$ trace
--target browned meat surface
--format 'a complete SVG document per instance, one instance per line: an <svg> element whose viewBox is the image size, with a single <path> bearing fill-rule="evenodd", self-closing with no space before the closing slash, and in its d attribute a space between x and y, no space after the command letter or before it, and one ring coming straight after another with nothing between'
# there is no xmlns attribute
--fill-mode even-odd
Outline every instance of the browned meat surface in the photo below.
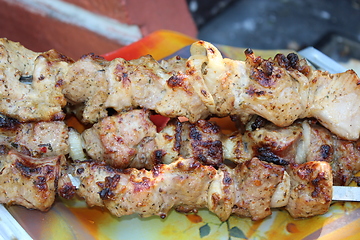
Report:
<svg viewBox="0 0 360 240"><path fill-rule="evenodd" d="M332 185L333 181L331 171L331 167L328 163L319 161L309 162L287 169L291 179L290 197L286 209L293 218L302 218L326 213L328 210L332 200Z"/></svg>
<svg viewBox="0 0 360 240"><path fill-rule="evenodd" d="M256 158L240 164L233 169L223 165L217 170L211 166L202 165L194 159L180 159L168 165L161 164L149 171L131 168L123 170L115 169L100 163L88 161L75 164L74 169L71 170L73 176L79 180L79 187L76 194L83 197L89 206L96 206L105 207L113 214L118 217L135 213L145 217L153 215L157 215L164 218L172 207L181 212L196 211L201 208L208 208L224 221L232 214L249 217L255 220L261 219L271 215L272 199L275 192L284 180L285 167L263 162ZM291 189L289 184L283 185L282 193L277 194L274 202L286 199L282 206L287 205L288 197L291 191L292 201L298 202L296 217L309 214L309 209L314 209L313 215L320 214L320 209L324 209L329 206L324 203L331 193L332 185L331 179L323 180L317 176L331 176L330 166L325 162L311 164L307 163L299 166L289 168ZM299 174L295 176L300 169L313 173L303 178L301 183L309 180L311 186L317 186L314 194L310 195L303 193L295 195L293 186L299 186ZM295 212L292 205L288 207L290 211ZM317 200L321 206L316 205ZM308 202L313 203L307 206Z"/></svg>
<svg viewBox="0 0 360 240"><path fill-rule="evenodd" d="M352 71L336 74L311 70L304 60L299 60L296 54L283 55L279 54L272 59L266 60L256 56L250 49L245 52L246 61L239 61L223 58L218 50L212 44L202 41L196 41L191 48L191 56L187 59L175 58L159 63L150 56L146 56L130 61L118 58L110 62L93 55L84 56L76 63L53 50L43 53L35 53L18 44L1 38L0 81L0 93L3 97L0 103L0 112L23 121L58 120L64 117L62 110L67 101L72 104L85 123L95 123L107 115L107 110L112 109L118 112L139 107L154 110L162 115L173 118L181 116L187 117L192 123L213 115L221 116L236 115L245 123L254 115L259 115L281 127L290 126L296 119L313 117L339 137L349 140L358 140L360 132L360 124L357 120L360 115L360 96L359 77ZM26 84L19 80L27 76L32 79L32 84Z"/></svg>
<svg viewBox="0 0 360 240"><path fill-rule="evenodd" d="M196 161L190 159L188 160L181 160L168 165L160 165L150 171L133 169L117 170L101 164L92 162L87 162L77 165L74 171L73 175L79 178L81 182L78 192L78 195L85 198L86 202L91 206L105 206L113 214L118 217L135 213L138 213L145 217L153 215L158 215L164 218L169 210L174 207L181 207L182 211L189 211L198 207L205 207L207 200L207 191L209 183L216 174L216 170L211 166L202 166Z"/></svg>
<svg viewBox="0 0 360 240"><path fill-rule="evenodd" d="M243 134L234 134L229 137L223 137L224 158L229 159L235 162L242 162L250 159L255 156L264 161L271 162L282 165L293 164L298 164L315 161L325 161L331 164L333 176L334 185L348 185L351 181L356 173L360 170L360 160L359 141L350 141L341 139L314 121L309 121L304 121L298 122L288 127L280 128L270 123L268 123L261 127L252 130L248 130Z"/></svg>
<svg viewBox="0 0 360 240"><path fill-rule="evenodd" d="M142 110L132 110L124 113L102 119L102 120L83 132L83 136L85 149L90 158L99 161L105 161L110 165L119 168L133 167L150 169L158 163L170 163L181 156L185 158L194 158L204 164L217 166L223 162L223 155L220 129L215 123L208 121L200 120L195 123L185 122L180 122L176 120L171 121L164 129L157 133L154 125L149 118L149 112Z"/></svg>
<svg viewBox="0 0 360 240"><path fill-rule="evenodd" d="M216 124L209 121L200 120L193 124L186 122L182 124L180 153L182 157L187 158L193 157L195 159L205 164L218 165L223 162L223 152L220 132L220 128Z"/></svg>
<svg viewBox="0 0 360 240"><path fill-rule="evenodd" d="M232 211L236 215L250 217L254 220L259 220L271 215L270 202L277 186L282 180L284 172L284 168L278 165L262 162L256 158L239 165L235 168L233 177L235 184L236 199Z"/></svg>
<svg viewBox="0 0 360 240"><path fill-rule="evenodd" d="M149 118L149 112L142 110L135 110L105 118L91 128L84 131L83 136L87 152L90 157L99 161L103 160L114 167L124 168L128 167L135 156L137 152L135 147L146 137L153 137L156 133L156 128Z"/></svg>
<svg viewBox="0 0 360 240"><path fill-rule="evenodd" d="M223 134L215 122L200 120L194 123L173 120L157 134L153 125L149 119L149 115L141 110L133 110L120 115L105 118L83 133L85 141L85 149L90 157L98 161L106 160L110 165L122 168L127 167L143 168L150 169L158 163L170 163L180 157L196 159L202 163L217 166L221 165L225 159L240 163L256 157L264 161L281 165L296 164L314 161L326 161L332 165L334 185L348 185L360 168L360 162L359 141L352 141L342 140L325 128L311 120L298 121L293 125L281 128L261 118L257 120L261 125L256 122L251 122L244 133L235 132L229 135ZM126 120L118 121L121 116ZM120 160L124 162L119 164Z"/></svg>
<svg viewBox="0 0 360 240"><path fill-rule="evenodd" d="M0 156L0 202L9 205L20 205L29 208L44 211L48 210L52 205L55 199L57 184L57 180L60 175L61 167L65 162L64 155L60 156L40 158L33 158L12 150L10 151L4 151L4 146Z"/></svg>

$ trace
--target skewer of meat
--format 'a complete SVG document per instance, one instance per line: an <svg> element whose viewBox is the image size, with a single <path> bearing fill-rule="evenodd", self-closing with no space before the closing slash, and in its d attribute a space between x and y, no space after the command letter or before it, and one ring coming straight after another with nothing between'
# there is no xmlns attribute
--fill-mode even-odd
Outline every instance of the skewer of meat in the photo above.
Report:
<svg viewBox="0 0 360 240"><path fill-rule="evenodd" d="M311 162L296 166L286 167L289 174L285 172L285 167L264 162L255 158L239 165L233 169L222 164L217 171L213 166L206 166L193 159L180 159L170 164L157 165L153 170L149 171L132 168L120 170L101 163L90 161L77 162L72 165L67 165L64 155L52 157L33 158L12 150L2 147L0 157L0 182L0 202L9 205L17 204L28 208L46 211L51 207L57 194L68 199L72 198L76 194L84 198L89 206L98 206L105 207L116 216L120 216L138 213L143 216L158 215L164 218L170 209L174 208L182 212L196 211L201 208L207 208L216 214L224 221L232 214L240 216L250 217L254 220L262 219L271 214L271 208L286 207L293 217L308 217L325 213L331 203L332 187L331 169L327 162Z"/></svg>
<svg viewBox="0 0 360 240"><path fill-rule="evenodd" d="M223 134L215 122L201 120L195 123L183 122L172 120L160 132L156 132L155 126L149 119L149 111L141 110L135 110L105 118L83 133L84 142L78 133L73 129L67 127L63 121L30 123L20 123L14 119L1 117L0 138L0 147L14 150L30 157L42 158L68 154L72 160L83 160L89 158L98 161L104 161L113 166L122 168L131 167L152 169L156 164L163 163L169 164L180 157L196 159L203 164L218 166L227 159L237 163L243 162L255 157L265 161L281 165L298 164L310 161L325 161L331 164L333 172L334 185L348 185L360 168L359 141L349 141L340 139L321 126L309 120L298 122L286 128L280 128L260 118L250 123L248 129L242 133ZM84 155L83 148L84 147L88 156Z"/></svg>
<svg viewBox="0 0 360 240"><path fill-rule="evenodd" d="M89 206L104 206L117 216L134 213L147 215L158 214L164 217L169 209L176 207L178 211L194 211L198 208L208 208L225 221L231 214L250 217L255 220L266 217L271 213L270 208L285 206L293 217L307 217L326 212L331 201L332 186L331 166L325 162L309 162L298 165L291 164L284 166L264 162L256 158L241 163L233 169L223 164L219 164L218 170L212 166L206 166L192 158L179 160L169 164L157 165L150 171L132 168L122 170L113 168L103 163L88 161L67 165L64 156L42 157L34 158L12 150L8 146L2 145L0 180L4 183L0 196L1 202L8 204L17 204L45 211L52 205L56 192L62 197L70 198L76 194L85 198ZM24 128L28 127L29 123L23 123L17 133L22 133ZM77 189L73 179L80 181ZM118 210L119 206L128 210ZM152 204L149 211L147 203ZM34 152L30 149L24 153ZM42 134L45 140L49 137ZM189 191L190 188L200 191ZM121 187L118 182L124 183ZM58 126L57 121L53 126ZM33 138L30 133L29 139Z"/></svg>
<svg viewBox="0 0 360 240"><path fill-rule="evenodd" d="M292 165L286 167L264 162L256 158L251 159L232 168L222 165L216 170L213 166L206 166L193 159L180 159L170 164L162 164L149 171L144 169L140 170L134 168L121 170L97 162L89 161L77 163L67 171L78 181L76 194L84 198L89 206L105 207L114 215L118 217L137 213L144 217L155 215L165 218L169 210L173 208L181 212L195 212L201 208L207 208L218 216L223 222L232 214L244 217L249 217L253 220L263 219L271 214L271 208L284 207L295 218L308 217L325 213L330 206L332 193L332 177L330 164L323 162L309 162L298 165ZM73 193L74 186L65 174L64 186ZM63 191L66 197L72 196ZM59 186L60 192L63 187Z"/></svg>
<svg viewBox="0 0 360 240"><path fill-rule="evenodd" d="M1 100L2 111L8 115L17 117L21 121L56 120L64 118L64 114L61 112L61 108L65 105L64 96L59 92L71 89L75 92L75 89L62 87L69 83L67 75L70 71L69 68L73 66L72 61L61 55L53 51L41 54L31 54L30 51L24 54L19 54L14 51L14 55L9 54L2 45L2 52L1 56L5 56L1 62L5 64L2 67L2 86L1 86L3 98ZM50 172L45 171L50 168L45 164L44 171L38 158L33 159L20 154L9 151L6 156L6 160L0 161L4 164L1 172L4 173L15 176L20 170L23 172L19 174L25 175L28 180L33 173L40 174L40 176L35 176L35 180L28 182L43 190L49 186L45 184L48 180L42 175L52 172L54 167L51 168ZM185 91L183 96L191 95L191 89L200 96L199 92L206 98L200 97L202 104L205 102L209 105L205 105L206 108L215 110L210 106L213 105L212 101L208 99L209 96L201 88L204 86L202 81L198 81L198 85L192 83L189 85L183 84L185 79L179 78L179 70L174 76L174 74L165 82L173 88L166 93L169 101L175 96L174 89L178 91L178 86ZM97 120L103 117L100 112L104 113L105 109L102 101L108 97L104 98L109 92L104 92L100 94L91 91L84 94L80 93L81 97L85 100L86 103L84 111L95 114ZM104 67L96 69L100 79L108 64L109 63L90 56L82 58L86 61L88 61L97 66ZM32 80L32 85L26 85L18 84L17 80L25 77L23 76L31 76ZM20 59L27 59L28 63L23 65L25 66L20 73L17 68L22 68L21 64L15 67L10 64L14 61L18 61ZM88 85L91 89L98 90L97 86L90 82L97 78L93 78L92 71L89 71L90 76L86 76L90 81ZM291 66L302 73L307 73L306 68L296 66L296 65ZM196 79L201 80L200 75L205 73L194 68ZM180 58L172 59L177 63L181 63L175 69L181 69L183 65ZM69 97L71 93L66 93L65 95L72 103L76 104L77 102ZM55 183L52 179L56 179L59 174L50 176L49 181ZM240 214L237 210L233 213L246 216L240 209ZM34 65L28 64L32 59L36 59ZM247 118L252 114L246 113L242 118ZM87 94L98 97L100 99L94 98L90 98ZM180 109L175 115L183 115ZM13 200L6 200L8 203L17 202ZM14 185L12 178L10 178L10 185ZM171 107L171 105L165 105L164 109ZM256 60L253 62L257 64L262 61ZM263 75L258 68L257 74ZM30 74L33 66L34 70L34 74ZM122 77L127 78L126 74L122 73ZM47 164L48 160L40 158ZM194 61L195 65L202 61ZM181 107L185 106L190 107L183 103ZM55 172L58 173L58 164ZM262 68L268 64L263 65L259 65ZM82 71L75 71L76 75L77 74ZM220 110L219 111L218 115L222 116ZM64 159L62 156L56 159ZM15 177L14 182L19 180ZM56 162L60 162L63 160L56 160ZM220 99L216 104L219 102L224 101ZM225 115L232 114L225 112ZM130 91L133 91L133 87L131 87ZM22 91L17 92L17 88ZM86 106L91 106L87 110ZM7 172L10 168L11 173ZM74 188L65 188L69 190ZM28 207L34 206L37 207L33 204ZM194 71L189 74L193 75ZM114 75L110 75L109 79ZM30 185L28 189L32 189ZM80 67L80 70L85 70ZM53 184L51 188L52 190L54 185ZM93 63L95 59L97 62ZM151 83L152 78L149 79ZM191 114L191 110L190 112L186 114ZM5 179L9 180L7 176ZM54 91L51 90L55 87ZM209 51L213 52L213 49ZM116 68L120 65L116 65ZM36 80L34 82L34 76ZM259 94L255 92L257 96ZM203 207L201 204L199 207ZM256 218L260 217L256 215ZM92 117L89 118L91 121ZM20 162L21 159L23 163Z"/></svg>
<svg viewBox="0 0 360 240"><path fill-rule="evenodd" d="M107 109L113 109L118 112L133 108L140 107L154 110L164 116L172 117L185 116L192 122L214 115L219 116L238 115L244 123L253 115L259 115L282 127L292 124L298 118L314 117L330 130L342 138L354 141L359 138L360 124L357 120L360 114L359 79L354 71L350 70L340 74L330 74L326 72L311 70L304 60L299 60L296 54L291 54L286 57L280 54L273 59L266 60L255 56L251 49L245 52L246 62L223 58L218 50L209 43L200 40L192 45L190 59L175 58L159 63L149 56L133 60L116 59L110 62L93 55L86 55L76 62L52 50L45 53L34 53L15 43L1 38L0 71L1 80L0 89L0 112L23 121L58 120L65 118L61 108L68 102L75 106L86 123L95 123L107 115ZM28 85L19 81L25 76L31 76L32 83Z"/></svg>
<svg viewBox="0 0 360 240"><path fill-rule="evenodd" d="M185 192L187 188L183 188L185 183L192 184L202 183L203 176L210 176L211 181L202 186L206 191L211 186L212 195L211 206L200 204L196 201L190 206L186 200L195 196L180 196L187 198L174 203L170 202L168 208L161 212L176 206L178 210L185 211L195 210L193 208L211 207L213 211L223 219L227 218L229 214L234 213L241 216L249 216L256 220L266 216L270 213L268 208L258 208L250 198L249 203L234 203L226 198L229 194L240 191L241 187L236 188L231 178L237 179L238 183L244 183L247 175L258 174L257 180L261 181L262 178L266 178L265 182L270 183L268 175L277 180L271 186L271 191L266 187L267 198L264 206L268 205L269 197L271 207L280 207L292 202L283 196L290 196L290 185L283 171L287 168L291 170L313 168L309 165L301 167L297 166L286 167L260 161L256 159L243 163L242 167L235 167L236 171L222 164L217 171L213 166L203 166L197 160L191 159L176 161L167 165L158 165L151 171L133 169L115 169L102 163L87 161L74 164L75 168L66 162L64 155L43 157L47 154L36 154L36 158L24 154L34 153L38 146L34 144L29 145L23 153L10 148L15 146L9 145L1 145L0 163L1 169L0 179L3 183L1 188L0 201L6 204L16 204L43 211L49 210L55 198L56 192L62 197L70 198L77 193L81 196L96 198L96 195L113 196L106 188L112 187L111 178L118 178L107 174L114 173L125 174L130 182L134 181L136 175L146 182L138 184L138 191L142 192L142 186L147 183L144 177L159 174L157 180L168 186L174 194ZM303 181L302 185L312 188L315 182L305 178L298 172L294 176L295 181ZM106 183L103 191L95 189L102 184L97 182L95 187L89 182L84 183L81 181L92 179L101 181L101 176ZM248 210L234 210L223 212L223 201L229 201L226 206L236 205L235 209L246 206ZM248 179L246 184L254 184L256 188L248 186L248 192L251 188L256 192L261 189L253 177ZM76 179L80 178L80 190L77 190L69 176ZM29 123L24 123L16 128L21 130L16 133L22 133L25 128L29 129ZM171 186L177 178L185 180L177 185ZM42 134L44 140L49 139L49 134ZM171 179L163 181L164 173ZM32 139L33 135L29 131L29 135L22 135ZM55 122L52 129L59 127L59 123ZM224 189L219 191L220 184L225 184ZM175 167L177 171L166 172ZM51 122L41 126L51 126ZM91 196L86 195L86 191L91 192ZM300 217L299 212L292 216ZM86 167L86 173L84 173L82 167ZM258 195L254 195L254 199L260 198ZM171 191L164 188L164 193ZM171 177L174 172L178 175ZM239 181L240 176L245 178ZM220 195L226 193L226 197ZM52 156L53 153L46 153ZM326 162L319 162L320 165ZM90 200L89 204L94 205ZM311 213L316 214L317 210ZM272 172L272 168L277 171ZM148 188L148 193L152 190ZM302 195L302 199L307 195ZM37 125L42 123L34 123ZM126 194L131 194L131 191Z"/></svg>
<svg viewBox="0 0 360 240"><path fill-rule="evenodd" d="M290 126L281 128L259 117L251 121L244 132L236 132L229 134L224 134L215 122L204 120L200 120L194 123L171 120L160 132L156 132L156 128L150 119L150 112L145 110L133 110L124 113L106 117L82 133L84 141L79 148L83 145L89 158L98 161L103 161L112 166L120 168L132 167L152 169L157 163L164 163L168 164L176 160L180 157L193 158L206 165L220 166L226 159L238 164L256 157L262 160L280 165L299 164L311 161L326 161L332 166L335 185L348 185L354 176L360 169L360 162L359 141L342 140L320 125L313 120L298 121Z"/></svg>

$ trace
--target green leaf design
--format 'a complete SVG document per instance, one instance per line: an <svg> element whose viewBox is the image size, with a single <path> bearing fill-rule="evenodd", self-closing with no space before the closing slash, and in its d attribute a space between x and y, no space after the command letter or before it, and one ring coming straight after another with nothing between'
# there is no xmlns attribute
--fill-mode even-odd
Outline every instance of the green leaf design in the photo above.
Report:
<svg viewBox="0 0 360 240"><path fill-rule="evenodd" d="M229 231L230 236L234 237L239 238L247 239L245 235L242 230L241 231L238 227L234 226L236 227L232 227Z"/></svg>
<svg viewBox="0 0 360 240"><path fill-rule="evenodd" d="M202 238L210 234L210 230L211 230L209 225L206 223L206 224L202 226L199 228L200 236Z"/></svg>

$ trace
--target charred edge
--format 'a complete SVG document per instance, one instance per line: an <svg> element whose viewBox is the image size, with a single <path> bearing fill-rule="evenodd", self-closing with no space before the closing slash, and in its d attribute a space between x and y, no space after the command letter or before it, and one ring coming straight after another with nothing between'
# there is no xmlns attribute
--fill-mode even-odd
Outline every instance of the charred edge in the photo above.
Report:
<svg viewBox="0 0 360 240"><path fill-rule="evenodd" d="M30 175L37 174L41 173L41 167L35 167L34 164L29 163L25 164L24 163L19 161L20 160L16 160L15 164L15 168L19 170L23 176L30 177L32 176Z"/></svg>
<svg viewBox="0 0 360 240"><path fill-rule="evenodd" d="M126 170L125 169L121 169L115 168L109 165L104 162L99 162L91 160L87 160L83 161L80 162L84 163L88 163L91 171L95 171L99 168L103 169L106 172L110 174L117 174L122 173Z"/></svg>
<svg viewBox="0 0 360 240"><path fill-rule="evenodd" d="M70 199L74 197L76 192L76 187L69 183L66 184L58 190L60 196L65 199Z"/></svg>
<svg viewBox="0 0 360 240"><path fill-rule="evenodd" d="M322 193L323 193L322 188L323 190L323 186L322 182L327 179L324 172L320 172L315 179L311 181L311 183L314 187L314 191L311 194L312 197L314 198L321 197Z"/></svg>
<svg viewBox="0 0 360 240"><path fill-rule="evenodd" d="M202 140L202 136L200 132L194 124L191 124L190 127L190 132L189 136L191 140L192 139L196 141L200 141Z"/></svg>
<svg viewBox="0 0 360 240"><path fill-rule="evenodd" d="M269 148L270 147L260 147L258 148L257 149L257 153L258 153L256 157L257 157L262 161L268 162L269 163L273 163L279 165L283 165L281 166L288 165L289 163L289 162L273 153Z"/></svg>
<svg viewBox="0 0 360 240"><path fill-rule="evenodd" d="M99 192L98 193L99 195L102 200L112 200L115 196L115 194L113 192L117 185L120 180L120 176L121 175L117 174L112 177L106 177L105 180L105 185L98 183L98 186L102 187L106 187Z"/></svg>
<svg viewBox="0 0 360 240"><path fill-rule="evenodd" d="M252 49L248 48L244 51L244 52L246 56L248 55L252 55L254 53Z"/></svg>
<svg viewBox="0 0 360 240"><path fill-rule="evenodd" d="M47 191L48 189L46 182L46 177L42 176L38 176L34 182L32 183L41 191Z"/></svg>
<svg viewBox="0 0 360 240"><path fill-rule="evenodd" d="M287 55L287 59L289 60L289 63L292 68L297 69L298 63L299 65L299 60L298 55L294 53L291 53Z"/></svg>
<svg viewBox="0 0 360 240"><path fill-rule="evenodd" d="M231 177L230 173L226 171L224 171L224 175L223 182L224 185L229 186L233 183L233 179Z"/></svg>
<svg viewBox="0 0 360 240"><path fill-rule="evenodd" d="M59 113L54 113L51 118L52 121L61 121L65 119L65 114L62 112L57 112Z"/></svg>
<svg viewBox="0 0 360 240"><path fill-rule="evenodd" d="M38 56L39 57L43 57L48 60L48 66L52 66L54 63L59 62L65 62L71 64L75 62L74 60L68 57L67 56L60 53L55 50L50 50L48 51L43 53Z"/></svg>
<svg viewBox="0 0 360 240"><path fill-rule="evenodd" d="M185 164L183 161L179 161L177 162L175 167L180 170L183 171L192 171L203 166L199 161L193 158L190 160L192 160L189 164Z"/></svg>
<svg viewBox="0 0 360 240"><path fill-rule="evenodd" d="M289 59L283 54L277 54L274 59L279 65L281 67L286 69L290 69L291 65Z"/></svg>
<svg viewBox="0 0 360 240"><path fill-rule="evenodd" d="M203 131L201 132L207 133L216 134L220 132L220 127L216 124L209 121L204 120L200 120L195 124Z"/></svg>
<svg viewBox="0 0 360 240"><path fill-rule="evenodd" d="M258 116L257 116L255 120L251 125L251 128L254 132L257 128L258 129L265 126L268 122L265 118Z"/></svg>
<svg viewBox="0 0 360 240"><path fill-rule="evenodd" d="M272 79L268 72L263 71L262 69L255 68L251 70L250 78L256 80L261 86L265 87L269 87L273 86L275 82Z"/></svg>
<svg viewBox="0 0 360 240"><path fill-rule="evenodd" d="M41 156L41 153L37 152L31 152L31 150L27 147L23 145L16 143L11 143L12 148L13 147L20 153L28 156L39 157Z"/></svg>
<svg viewBox="0 0 360 240"><path fill-rule="evenodd" d="M181 74L177 74L179 75L174 75L170 77L167 81L168 86L174 90L177 88L182 88L187 94L191 95L191 93L192 92L188 91L188 88L185 83L184 85L184 80L185 76Z"/></svg>
<svg viewBox="0 0 360 240"><path fill-rule="evenodd" d="M269 61L264 61L262 64L262 68L265 75L269 77L270 75L271 77L274 69L274 63Z"/></svg>
<svg viewBox="0 0 360 240"><path fill-rule="evenodd" d="M288 70L293 69L295 69L299 71L305 75L306 76L308 76L311 71L311 67L306 64L301 64L301 62L299 59L298 55L294 53L291 53L286 56L282 54L277 54L274 59L278 64L279 66L284 68Z"/></svg>
<svg viewBox="0 0 360 240"><path fill-rule="evenodd" d="M192 161L189 166L189 170L194 170L202 166L202 164L198 161Z"/></svg>
<svg viewBox="0 0 360 240"><path fill-rule="evenodd" d="M137 192L142 192L144 190L148 190L150 187L150 179L146 177L144 177L143 176L142 181L138 182L133 182L132 180L132 182L134 186L134 190L135 194Z"/></svg>
<svg viewBox="0 0 360 240"><path fill-rule="evenodd" d="M358 185L356 186L360 186L360 177L353 177L353 179L352 180Z"/></svg>
<svg viewBox="0 0 360 240"><path fill-rule="evenodd" d="M88 53L90 54L85 54L80 57L80 59L84 59L88 58L95 61L106 61L104 57L97 55L93 53Z"/></svg>
<svg viewBox="0 0 360 240"><path fill-rule="evenodd" d="M160 149L155 151L154 152L154 165L158 165L162 163L162 160L163 158L166 154L166 152Z"/></svg>
<svg viewBox="0 0 360 240"><path fill-rule="evenodd" d="M105 188L103 189L99 192L98 193L101 199L104 200L110 200L114 198L115 194L108 188Z"/></svg>
<svg viewBox="0 0 360 240"><path fill-rule="evenodd" d="M17 128L20 124L20 123L17 119L5 116L5 115L0 114L0 128L2 128L8 130L13 130L17 129Z"/></svg>
<svg viewBox="0 0 360 240"><path fill-rule="evenodd" d="M320 151L321 157L325 160L329 158L331 154L332 150L331 146L329 145L321 145L320 147Z"/></svg>
<svg viewBox="0 0 360 240"><path fill-rule="evenodd" d="M158 177L159 176L161 171L161 166L163 165L159 164L157 165L155 165L151 170L154 178Z"/></svg>
<svg viewBox="0 0 360 240"><path fill-rule="evenodd" d="M223 153L222 142L218 140L214 140L216 141L195 141L191 144L194 150L194 159L198 160L207 165L213 165L217 166L223 163Z"/></svg>

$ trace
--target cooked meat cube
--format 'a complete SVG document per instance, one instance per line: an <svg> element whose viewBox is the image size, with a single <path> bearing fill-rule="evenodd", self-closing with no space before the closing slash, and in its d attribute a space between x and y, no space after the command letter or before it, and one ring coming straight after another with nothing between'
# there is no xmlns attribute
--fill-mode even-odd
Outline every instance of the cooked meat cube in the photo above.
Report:
<svg viewBox="0 0 360 240"><path fill-rule="evenodd" d="M12 150L0 155L0 202L9 205L20 205L29 208L44 211L48 210L52 205L55 199L57 184L57 180L60 175L61 170L61 166L65 164L65 158L63 155L50 157L38 158L33 158Z"/></svg>

